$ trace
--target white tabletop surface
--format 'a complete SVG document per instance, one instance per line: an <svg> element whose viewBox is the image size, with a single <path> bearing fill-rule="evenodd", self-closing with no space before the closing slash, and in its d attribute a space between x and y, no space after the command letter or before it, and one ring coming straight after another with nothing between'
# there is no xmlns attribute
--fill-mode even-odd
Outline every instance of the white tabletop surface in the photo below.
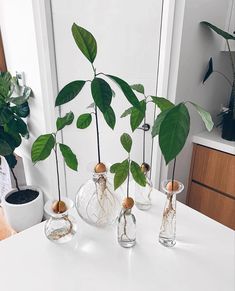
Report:
<svg viewBox="0 0 235 291"><path fill-rule="evenodd" d="M233 141L228 141L224 139L222 139L221 134L221 129L215 128L210 132L206 131L193 136L193 143L199 144L204 146L208 147L221 151L234 155L235 155L235 142Z"/></svg>
<svg viewBox="0 0 235 291"><path fill-rule="evenodd" d="M151 291L235 291L235 236L233 231L178 202L177 211L177 243L174 248L166 248L158 243L158 236L161 220L162 211L165 198L160 192L154 191L152 195L153 199L153 206L150 211L144 212L134 209L137 221L137 245L132 249L125 249L119 246L116 240L116 227L104 229L98 229L88 225L78 219L78 233L74 240L64 245L56 245L46 239L43 232L44 223L40 224L10 238L0 242L0 291L7 291Z"/></svg>

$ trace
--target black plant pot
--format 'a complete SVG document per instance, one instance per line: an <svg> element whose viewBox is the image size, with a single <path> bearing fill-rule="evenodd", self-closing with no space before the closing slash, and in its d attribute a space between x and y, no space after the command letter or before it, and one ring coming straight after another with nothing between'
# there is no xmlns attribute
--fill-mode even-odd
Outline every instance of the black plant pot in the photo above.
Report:
<svg viewBox="0 0 235 291"><path fill-rule="evenodd" d="M224 117L223 121L222 130L222 138L226 140L233 141L235 141L235 119L233 119L229 116L225 116L227 117Z"/></svg>

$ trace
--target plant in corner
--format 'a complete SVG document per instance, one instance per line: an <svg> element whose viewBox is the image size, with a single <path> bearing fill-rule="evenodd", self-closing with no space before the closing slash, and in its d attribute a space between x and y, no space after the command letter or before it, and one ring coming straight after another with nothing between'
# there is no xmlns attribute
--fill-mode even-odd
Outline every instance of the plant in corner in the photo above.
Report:
<svg viewBox="0 0 235 291"><path fill-rule="evenodd" d="M111 173L114 173L114 186L116 190L119 187L127 180L126 189L126 197L122 204L123 207L119 216L118 221L118 241L121 246L126 247L133 247L136 242L136 221L134 216L131 212L131 210L134 205L134 200L130 196L129 190L130 186L130 172L133 178L137 183L143 187L145 187L146 183L146 178L144 174L141 170L141 168L135 161L131 160L130 155L131 150L132 146L132 140L129 134L125 133L121 136L120 140L123 147L126 151L128 155L127 159L126 159L120 163L116 163L112 165L110 169Z"/></svg>
<svg viewBox="0 0 235 291"><path fill-rule="evenodd" d="M93 35L88 31L82 27L74 23L72 26L72 34L75 42L78 48L88 61L91 69L92 78L88 80L76 80L71 82L64 87L59 94L56 100L56 106L60 106L74 99L81 91L86 84L90 86L93 103L88 106L89 111L79 116L77 120L77 129L85 129L90 125L93 117L96 126L97 152L97 163L94 168L93 178L88 180L79 190L76 199L76 207L80 216L87 222L93 225L100 226L104 226L115 221L117 214L119 204L117 195L113 191L112 186L107 177L107 167L102 159L100 143L99 118L99 114L101 114L110 128L114 129L116 121L115 113L111 105L112 99L115 94L107 80L110 80L118 85L127 99L137 111L142 111L141 105L138 99L127 82L116 76L98 72L94 64L97 53L97 42Z"/></svg>
<svg viewBox="0 0 235 291"><path fill-rule="evenodd" d="M54 200L49 200L45 205L45 211L50 215L50 219L46 223L44 228L45 232L47 238L52 241L58 243L63 243L71 240L75 234L77 227L73 217L67 213L72 209L73 205L72 200L64 197L62 198L61 192L60 177L59 173L58 148L64 160L66 165L72 170L77 171L78 165L77 157L72 151L70 147L65 144L58 141L58 133L68 125L72 124L74 119L74 115L71 111L63 117L58 117L56 123L56 131L52 133L42 135L38 137L32 145L31 154L32 161L35 163L42 161L48 158L52 152L54 152L56 171L57 183L58 199Z"/></svg>
<svg viewBox="0 0 235 291"><path fill-rule="evenodd" d="M232 80L230 80L230 78L220 71L214 70L213 66L213 62L212 58L210 58L207 70L203 80L203 83L207 80L212 73L215 73L220 74L231 87L231 94L229 103L227 108L224 108L222 112L218 115L221 115L222 119L221 123L218 125L222 125L222 138L227 139L225 140L235 141L235 60L232 54L230 46L230 41L235 41L235 36L234 36L212 24L208 22L204 21L200 23L204 25L205 25L211 29L223 38L225 39L228 50L232 71Z"/></svg>
<svg viewBox="0 0 235 291"><path fill-rule="evenodd" d="M42 192L39 188L32 186L21 186L19 185L17 176L15 172L15 168L17 164L17 158L15 151L21 144L23 138L28 139L29 133L27 125L23 119L29 115L30 111L28 103L28 100L31 95L31 89L26 86L20 86L17 78L11 76L10 72L0 72L0 156L6 160L15 183L16 188L5 194L1 197L3 204L5 214L12 227L17 231L23 230L41 221L43 214L43 196Z"/></svg>

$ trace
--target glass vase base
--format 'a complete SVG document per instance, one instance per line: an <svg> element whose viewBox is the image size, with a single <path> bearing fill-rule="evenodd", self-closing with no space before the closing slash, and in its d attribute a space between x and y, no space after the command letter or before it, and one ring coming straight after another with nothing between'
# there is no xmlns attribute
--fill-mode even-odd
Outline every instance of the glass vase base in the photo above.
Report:
<svg viewBox="0 0 235 291"><path fill-rule="evenodd" d="M163 246L168 247L172 247L176 244L176 240L162 237L159 237L159 241Z"/></svg>
<svg viewBox="0 0 235 291"><path fill-rule="evenodd" d="M141 210L145 211L150 209L151 208L151 204L149 203L140 203L136 201L135 204L136 207L140 210Z"/></svg>
<svg viewBox="0 0 235 291"><path fill-rule="evenodd" d="M136 242L136 240L127 240L129 241L125 240L127 241L123 240L118 240L119 244L123 247L126 248L130 248L135 246Z"/></svg>

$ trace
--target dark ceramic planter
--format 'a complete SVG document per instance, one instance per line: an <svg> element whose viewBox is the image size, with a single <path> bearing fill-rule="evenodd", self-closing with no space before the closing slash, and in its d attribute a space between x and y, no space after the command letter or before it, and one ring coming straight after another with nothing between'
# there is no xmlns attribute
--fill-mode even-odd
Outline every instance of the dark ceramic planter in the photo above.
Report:
<svg viewBox="0 0 235 291"><path fill-rule="evenodd" d="M235 141L235 119L233 119L229 117L225 117L223 121L222 132L222 138L226 140L233 141Z"/></svg>

